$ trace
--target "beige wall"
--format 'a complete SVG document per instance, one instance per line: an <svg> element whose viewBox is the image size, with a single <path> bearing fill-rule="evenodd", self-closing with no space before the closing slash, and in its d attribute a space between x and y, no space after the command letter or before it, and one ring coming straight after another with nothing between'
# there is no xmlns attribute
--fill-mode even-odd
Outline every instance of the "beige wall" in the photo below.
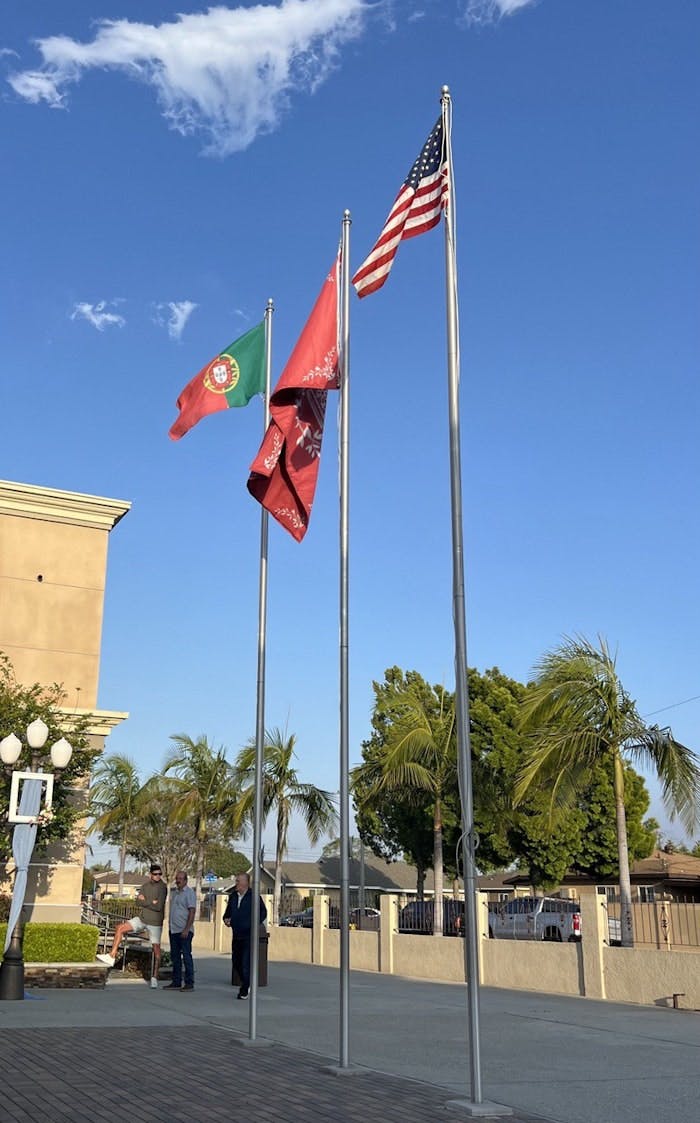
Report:
<svg viewBox="0 0 700 1123"><path fill-rule="evenodd" d="M64 682L68 704L91 710L97 706L99 666L108 541L109 532L130 507L127 503L102 498L0 481L0 648L12 661L18 681L25 684Z"/></svg>
<svg viewBox="0 0 700 1123"><path fill-rule="evenodd" d="M72 714L90 714L90 742L102 752L107 734L129 715L97 708L103 610L109 533L130 508L129 502L0 480L0 649L10 658L18 681L25 685L63 683L65 688L66 735L70 740L70 722ZM30 865L25 914L25 920L79 920L84 858L84 824L79 824L72 841L43 855ZM13 869L11 861L6 867L0 866L0 892L10 889ZM74 792L77 803L84 801L84 792Z"/></svg>
<svg viewBox="0 0 700 1123"><path fill-rule="evenodd" d="M694 953L615 948L607 947L607 916L604 899L593 893L581 897L584 938L581 943L561 944L528 941L490 940L486 937L486 910L477 910L481 929L479 940L480 980L483 985L634 1003L673 1006L673 994L682 994L677 1003L684 1009L700 1009L700 948ZM399 934L396 930L397 898L389 894L381 898L382 928L379 932L349 931L351 969L372 971L440 981L463 982L465 978L464 940L457 938ZM320 933L315 930L273 927L270 932L269 955L270 961L292 961L338 967L339 958L339 932L325 928ZM327 900L320 896L315 899L315 922L327 918Z"/></svg>

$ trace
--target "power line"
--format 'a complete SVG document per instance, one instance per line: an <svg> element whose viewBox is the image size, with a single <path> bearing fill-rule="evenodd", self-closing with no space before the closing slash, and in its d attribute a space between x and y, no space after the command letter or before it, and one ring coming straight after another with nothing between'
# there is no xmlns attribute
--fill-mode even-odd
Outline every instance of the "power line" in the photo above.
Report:
<svg viewBox="0 0 700 1123"><path fill-rule="evenodd" d="M700 699L700 694L684 700L661 708L650 712L644 715L645 718L679 707L686 704Z"/></svg>

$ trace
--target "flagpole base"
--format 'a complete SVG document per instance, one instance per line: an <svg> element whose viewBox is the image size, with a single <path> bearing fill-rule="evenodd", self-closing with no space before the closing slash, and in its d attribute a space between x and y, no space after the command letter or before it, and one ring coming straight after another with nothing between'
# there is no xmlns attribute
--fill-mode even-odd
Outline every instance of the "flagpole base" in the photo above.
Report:
<svg viewBox="0 0 700 1123"><path fill-rule="evenodd" d="M467 1100L450 1100L445 1103L446 1110L467 1118L492 1118L512 1116L514 1111L511 1107L490 1101L485 1101L478 1103Z"/></svg>

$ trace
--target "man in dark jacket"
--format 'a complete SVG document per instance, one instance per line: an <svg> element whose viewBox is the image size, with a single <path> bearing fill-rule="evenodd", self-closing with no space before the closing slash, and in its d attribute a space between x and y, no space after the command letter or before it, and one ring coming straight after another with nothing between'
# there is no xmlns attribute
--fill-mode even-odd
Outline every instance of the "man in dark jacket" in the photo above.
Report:
<svg viewBox="0 0 700 1123"><path fill-rule="evenodd" d="M239 976L241 984L237 998L243 1000L248 999L250 982L251 928L253 898L248 874L243 873L236 876L234 891L230 894L223 918L224 924L232 929L232 954L233 966ZM267 914L264 902L260 897L260 923L264 922Z"/></svg>

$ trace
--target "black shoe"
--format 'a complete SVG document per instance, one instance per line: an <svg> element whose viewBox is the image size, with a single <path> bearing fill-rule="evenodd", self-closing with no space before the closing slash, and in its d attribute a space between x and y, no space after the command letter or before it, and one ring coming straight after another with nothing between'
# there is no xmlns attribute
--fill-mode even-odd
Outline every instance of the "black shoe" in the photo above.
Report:
<svg viewBox="0 0 700 1123"><path fill-rule="evenodd" d="M190 991L194 990L194 985L192 984L185 984L182 988L183 991Z"/></svg>
<svg viewBox="0 0 700 1123"><path fill-rule="evenodd" d="M240 990L237 996L237 999L242 1000L246 1000L249 998L249 994L247 990Z"/></svg>
<svg viewBox="0 0 700 1123"><path fill-rule="evenodd" d="M168 990L169 989L178 990L178 992L181 988L180 986L173 983L170 983L160 989Z"/></svg>

